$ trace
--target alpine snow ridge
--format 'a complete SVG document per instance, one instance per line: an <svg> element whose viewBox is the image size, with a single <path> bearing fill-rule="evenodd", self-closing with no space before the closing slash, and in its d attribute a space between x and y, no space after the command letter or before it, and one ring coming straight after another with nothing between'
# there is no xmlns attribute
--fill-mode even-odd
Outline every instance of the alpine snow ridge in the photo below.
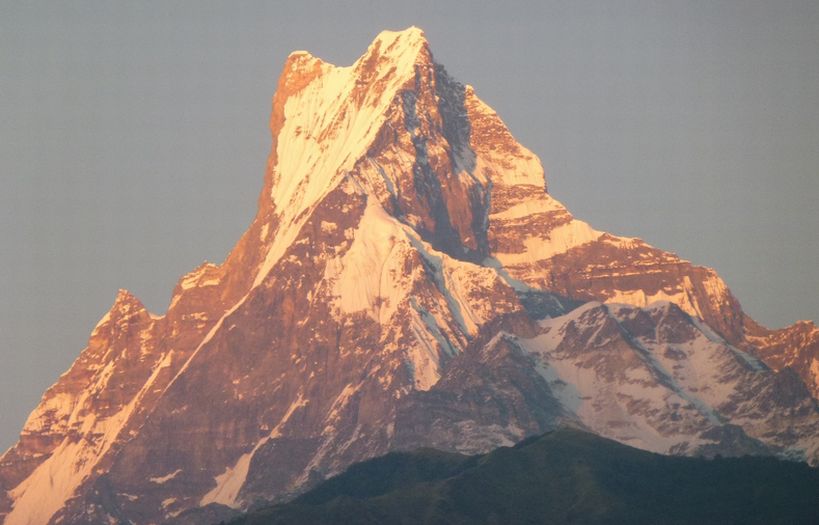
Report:
<svg viewBox="0 0 819 525"><path fill-rule="evenodd" d="M576 426L648 451L687 455L769 454L819 464L819 332L810 322L772 331L753 323L716 273L636 240L602 232L577 219L549 194L540 160L515 140L497 114L435 62L422 30L382 31L354 65L339 68L302 51L288 56L271 107L272 144L255 219L222 264L204 264L180 279L165 315L150 314L134 295L121 291L74 364L47 392L24 426L19 441L0 458L0 512L5 524L198 522L197 516L213 516L262 501L281 501L361 460L396 450L427 446L466 453L481 453L563 425Z"/></svg>

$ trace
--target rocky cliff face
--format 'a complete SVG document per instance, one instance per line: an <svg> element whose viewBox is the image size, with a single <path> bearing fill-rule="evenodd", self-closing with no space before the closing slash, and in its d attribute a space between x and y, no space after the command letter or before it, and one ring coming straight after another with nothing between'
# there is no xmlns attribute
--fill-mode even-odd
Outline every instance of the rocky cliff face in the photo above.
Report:
<svg viewBox="0 0 819 525"><path fill-rule="evenodd" d="M751 323L717 274L641 242L600 232L574 217L548 193L538 158L516 142L497 114L435 63L422 31L412 28L402 32L383 32L352 67L336 67L300 51L286 61L273 102L271 125L273 142L256 218L222 265L204 264L180 280L166 315L154 316L124 290L97 326L75 364L49 389L25 425L18 443L0 458L0 515L10 524L184 521L291 496L354 462L395 449L426 446L477 453L568 423L640 448L672 454L773 454L819 463L819 415L816 403L816 329L801 324L775 333Z"/></svg>

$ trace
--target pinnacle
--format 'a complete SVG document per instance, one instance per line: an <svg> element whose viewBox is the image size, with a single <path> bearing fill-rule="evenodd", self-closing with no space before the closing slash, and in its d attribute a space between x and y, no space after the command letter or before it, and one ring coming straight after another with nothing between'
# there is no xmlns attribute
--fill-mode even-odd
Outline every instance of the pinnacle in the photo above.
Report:
<svg viewBox="0 0 819 525"><path fill-rule="evenodd" d="M390 43L400 40L407 42L420 42L427 43L426 37L423 30L416 26L411 26L405 29L397 31L385 30L379 33L374 40L374 43L378 41Z"/></svg>
<svg viewBox="0 0 819 525"><path fill-rule="evenodd" d="M116 303L123 302L129 302L136 299L127 289L121 288L118 291L115 301Z"/></svg>
<svg viewBox="0 0 819 525"><path fill-rule="evenodd" d="M289 54L285 62L285 71L289 67L295 69L297 69L306 65L311 65L315 63L321 63L325 62L308 51L302 50L296 50Z"/></svg>
<svg viewBox="0 0 819 525"><path fill-rule="evenodd" d="M386 30L379 33L369 46L366 53L358 60L365 63L368 59L376 58L389 61L398 62L410 61L414 63L421 62L431 62L431 53L429 49L429 44L423 31L419 27L412 26L400 31L392 31Z"/></svg>
<svg viewBox="0 0 819 525"><path fill-rule="evenodd" d="M126 289L119 289L111 309L113 311L118 311L129 310L133 308L140 310L145 308L139 299Z"/></svg>
<svg viewBox="0 0 819 525"><path fill-rule="evenodd" d="M411 26L405 29L397 31L387 30L381 31L373 40L364 54L356 62L361 62L374 55L393 60L399 59L414 58L424 49L429 56L429 45L423 30L415 26ZM333 65L305 50L295 50L288 55L283 70L286 74L289 70L310 69L317 64Z"/></svg>

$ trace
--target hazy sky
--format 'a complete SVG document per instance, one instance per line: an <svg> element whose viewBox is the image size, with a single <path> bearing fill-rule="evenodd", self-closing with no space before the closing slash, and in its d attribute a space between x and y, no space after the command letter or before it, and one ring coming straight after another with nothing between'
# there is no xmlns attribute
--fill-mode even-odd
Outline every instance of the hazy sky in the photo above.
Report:
<svg viewBox="0 0 819 525"><path fill-rule="evenodd" d="M695 262L716 268L751 315L770 327L819 316L819 3L815 1L587 2L468 2L407 0L393 5L386 2L93 2L0 2L0 450L11 444L44 390L70 365L121 286L132 291L154 312L164 312L176 280L204 260L221 261L253 217L270 141L267 129L271 97L282 63L290 51L303 48L336 64L353 62L381 29L424 28L436 59L500 113L518 139L542 158L552 194L596 228L643 239Z"/></svg>

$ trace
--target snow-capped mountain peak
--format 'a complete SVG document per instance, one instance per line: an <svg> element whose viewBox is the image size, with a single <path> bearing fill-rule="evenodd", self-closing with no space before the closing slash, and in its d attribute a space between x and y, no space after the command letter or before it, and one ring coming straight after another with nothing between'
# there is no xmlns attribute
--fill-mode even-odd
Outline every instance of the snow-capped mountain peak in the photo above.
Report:
<svg viewBox="0 0 819 525"><path fill-rule="evenodd" d="M281 500L356 462L391 450L427 446L467 452L485 451L567 423L653 451L680 454L771 454L819 462L819 415L816 408L819 332L805 324L774 332L752 323L717 274L642 242L605 233L576 218L548 192L540 160L517 141L495 111L435 62L422 30L383 31L354 64L340 68L300 50L287 58L274 96L270 122L272 145L255 219L222 264L204 264L180 278L166 314L153 316L130 294L122 290L72 367L49 389L23 429L18 443L0 458L0 513L7 525L97 522L214 522L259 500Z"/></svg>

